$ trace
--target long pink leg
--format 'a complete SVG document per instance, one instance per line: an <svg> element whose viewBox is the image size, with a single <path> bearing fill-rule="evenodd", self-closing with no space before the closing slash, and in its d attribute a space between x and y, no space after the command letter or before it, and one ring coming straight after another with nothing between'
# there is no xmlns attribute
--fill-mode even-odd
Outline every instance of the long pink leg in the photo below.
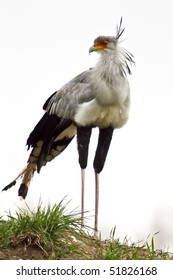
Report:
<svg viewBox="0 0 173 280"><path fill-rule="evenodd" d="M94 237L97 238L98 238L98 220L99 204L99 174L95 172L95 217L94 232Z"/></svg>
<svg viewBox="0 0 173 280"><path fill-rule="evenodd" d="M97 239L98 237L98 224L99 196L99 175L100 173L103 169L107 155L111 141L114 129L111 127L106 127L108 128L104 128L100 129L98 143L96 151L93 165L95 172L95 224L94 235Z"/></svg>
<svg viewBox="0 0 173 280"><path fill-rule="evenodd" d="M84 225L84 203L85 187L85 169L81 169L81 224L83 228Z"/></svg>

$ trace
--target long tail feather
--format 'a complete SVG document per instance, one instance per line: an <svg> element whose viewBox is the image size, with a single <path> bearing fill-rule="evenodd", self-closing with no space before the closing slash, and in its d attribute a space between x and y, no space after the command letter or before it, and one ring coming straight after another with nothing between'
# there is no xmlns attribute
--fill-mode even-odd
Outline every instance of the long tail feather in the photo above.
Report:
<svg viewBox="0 0 173 280"><path fill-rule="evenodd" d="M20 195L24 200L27 194L30 183L31 180L34 173L36 169L36 164L30 163L28 163L28 164L18 175L13 181L4 188L3 187L2 191L5 191L9 189L13 186L16 185L17 180L22 177L23 177L22 182L19 189L18 193L19 197Z"/></svg>
<svg viewBox="0 0 173 280"><path fill-rule="evenodd" d="M25 172L27 168L27 165L18 175L12 182L2 189L2 191L6 191L7 190L16 184L17 180L21 177L22 177Z"/></svg>
<svg viewBox="0 0 173 280"><path fill-rule="evenodd" d="M27 194L30 183L35 171L36 171L36 164L32 163L28 163L26 170L23 176L22 182L19 189L18 193L19 197L20 195L24 200Z"/></svg>
<svg viewBox="0 0 173 280"><path fill-rule="evenodd" d="M24 199L26 197L30 183L35 171L40 172L40 169L57 156L63 152L75 136L76 132L76 127L71 120L64 120L55 115L50 115L46 112L29 136L27 142L28 148L33 148L29 156L27 165L11 183L6 186L3 190L7 190L16 184L17 180L22 177L22 181L18 193L18 195Z"/></svg>

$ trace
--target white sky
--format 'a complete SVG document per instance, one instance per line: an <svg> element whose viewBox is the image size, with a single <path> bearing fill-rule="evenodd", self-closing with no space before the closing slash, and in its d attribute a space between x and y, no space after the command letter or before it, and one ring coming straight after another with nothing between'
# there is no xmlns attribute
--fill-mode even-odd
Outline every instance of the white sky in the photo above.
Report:
<svg viewBox="0 0 173 280"><path fill-rule="evenodd" d="M172 193L173 185L173 112L172 108L173 98L172 72L173 58L173 36L172 30L173 22L171 1L154 1L115 0L99 1L65 0L61 1L53 0L15 0L0 0L0 90L1 94L0 113L1 140L0 144L1 166L0 187L2 188L12 180L26 164L28 156L25 145L27 137L43 114L42 107L46 99L56 90L76 75L94 65L97 59L96 53L89 56L88 51L95 38L100 35L114 35L116 31L116 25L123 15L123 24L126 28L123 38L127 39L121 44L135 55L136 65L132 70L133 74L130 78L132 103L129 122L125 127L115 132L105 167L101 174L100 205L99 223L103 238L107 238L112 228L116 225L116 237L124 238L126 236L133 241L146 240L147 236L160 231L155 240L157 247L173 250L173 197ZM45 206L50 200L54 204L67 195L66 201L71 200L69 207L80 209L80 171L75 139L62 155L42 169L40 175L36 174L32 182L26 201L30 208L36 207L41 196ZM93 225L94 193L94 176L92 164L97 141L97 131L96 129L91 140L89 163L87 171L86 210L90 210L90 224ZM11 209L12 211L18 207L24 207L25 201L20 201L17 195L19 184L7 192L0 193L0 215Z"/></svg>

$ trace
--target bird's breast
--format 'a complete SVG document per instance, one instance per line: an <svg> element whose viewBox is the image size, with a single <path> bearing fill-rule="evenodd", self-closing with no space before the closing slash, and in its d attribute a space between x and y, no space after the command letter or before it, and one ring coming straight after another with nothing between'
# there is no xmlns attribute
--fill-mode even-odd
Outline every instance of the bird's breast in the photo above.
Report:
<svg viewBox="0 0 173 280"><path fill-rule="evenodd" d="M104 105L104 106L99 103L98 103L96 99L93 100L79 105L78 108L77 112L74 119L77 124L81 126L90 126L90 125L102 128L106 127L111 126L115 128L119 128L121 127L127 122L128 118L128 111L129 111L127 107L123 105Z"/></svg>

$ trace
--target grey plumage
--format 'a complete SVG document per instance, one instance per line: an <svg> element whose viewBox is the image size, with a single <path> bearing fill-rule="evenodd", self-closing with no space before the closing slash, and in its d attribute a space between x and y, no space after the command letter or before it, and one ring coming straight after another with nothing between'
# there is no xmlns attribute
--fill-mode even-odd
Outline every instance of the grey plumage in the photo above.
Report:
<svg viewBox="0 0 173 280"><path fill-rule="evenodd" d="M49 114L55 114L62 118L74 120L74 118L76 111L78 105L87 102L91 101L93 98L91 91L90 84L90 82L92 70L90 69L80 74L73 79L62 87L61 89L54 93L54 94L45 107L44 106L45 110L49 112Z"/></svg>
<svg viewBox="0 0 173 280"><path fill-rule="evenodd" d="M62 118L69 119L76 121L75 117L81 104L96 100L100 103L103 103L103 105L112 105L119 103L120 107L125 101L126 105L128 100L130 99L129 92L129 86L128 81L126 75L131 73L130 66L134 63L132 55L124 49L120 47L116 46L117 42L113 36L115 43L115 49L111 50L111 52L102 54L100 60L97 65L93 68L82 73L76 77L68 83L55 93L44 108L46 110L51 114L55 114ZM105 87L108 92L109 98L108 104L105 97ZM104 37L100 37L101 38L109 40L113 37ZM102 91L102 86L104 87Z"/></svg>

